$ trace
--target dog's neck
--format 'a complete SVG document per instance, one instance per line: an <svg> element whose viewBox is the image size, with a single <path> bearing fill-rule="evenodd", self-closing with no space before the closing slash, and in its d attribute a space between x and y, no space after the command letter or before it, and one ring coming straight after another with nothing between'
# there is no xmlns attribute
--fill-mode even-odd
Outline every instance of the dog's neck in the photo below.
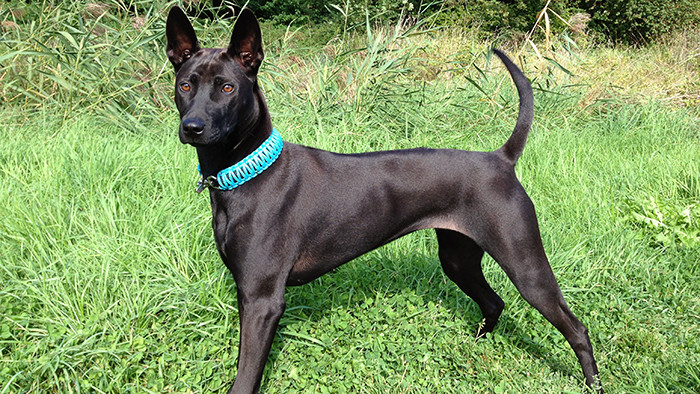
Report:
<svg viewBox="0 0 700 394"><path fill-rule="evenodd" d="M204 178L214 176L222 170L231 166L242 160L261 145L271 134L273 129L266 102L256 83L254 95L256 103L256 110L247 112L252 115L238 121L234 135L238 136L237 140L214 146L200 146L196 148L201 172Z"/></svg>

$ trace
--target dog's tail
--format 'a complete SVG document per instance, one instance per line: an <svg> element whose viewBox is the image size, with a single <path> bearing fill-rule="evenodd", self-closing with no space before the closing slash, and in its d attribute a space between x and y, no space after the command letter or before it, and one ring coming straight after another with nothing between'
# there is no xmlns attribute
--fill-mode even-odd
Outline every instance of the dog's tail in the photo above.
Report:
<svg viewBox="0 0 700 394"><path fill-rule="evenodd" d="M532 88L528 80L517 66L503 53L496 49L492 50L501 60L509 72L516 86L519 97L519 113L515 127L513 132L507 141L497 152L501 152L506 159L515 164L522 153L524 149L533 120L534 112L534 100Z"/></svg>

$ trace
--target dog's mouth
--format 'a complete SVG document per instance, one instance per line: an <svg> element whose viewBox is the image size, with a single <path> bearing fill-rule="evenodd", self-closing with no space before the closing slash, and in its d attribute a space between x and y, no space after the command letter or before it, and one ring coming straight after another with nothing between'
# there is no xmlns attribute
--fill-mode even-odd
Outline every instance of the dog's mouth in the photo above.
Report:
<svg viewBox="0 0 700 394"><path fill-rule="evenodd" d="M200 133L196 134L188 133L181 124L179 132L179 139L182 144L190 145L197 148L210 147L226 147L233 146L234 148L241 144L245 138L237 139L230 131L219 128L206 128Z"/></svg>

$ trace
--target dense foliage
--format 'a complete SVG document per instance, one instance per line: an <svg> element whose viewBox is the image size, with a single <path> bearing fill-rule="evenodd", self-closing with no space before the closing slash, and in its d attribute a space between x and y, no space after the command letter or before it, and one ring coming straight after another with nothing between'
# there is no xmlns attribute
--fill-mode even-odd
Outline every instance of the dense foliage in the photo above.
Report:
<svg viewBox="0 0 700 394"><path fill-rule="evenodd" d="M612 40L633 43L642 43L676 31L688 30L700 26L700 3L696 0L582 0L575 2L578 7L590 13L592 17L592 27L603 33Z"/></svg>
<svg viewBox="0 0 700 394"><path fill-rule="evenodd" d="M296 0L277 0L267 1L255 0L248 3L250 7L256 10L262 17L281 22L290 22L294 20L307 20L320 21L342 16L363 20L367 14L371 18L394 20L398 18L410 16L414 17L418 14L437 15L439 20L452 24L476 24L491 32L526 32L532 27L540 12L546 7L561 17L552 20L553 28L564 29L576 13L587 13L591 19L590 28L610 41L630 43L645 43L675 31L696 28L700 23L700 5L697 0L552 0L548 2L540 0L485 0L463 1L458 0L428 1L414 0L392 1L384 0L380 1L348 0L338 3L315 0L306 1Z"/></svg>
<svg viewBox="0 0 700 394"><path fill-rule="evenodd" d="M610 41L637 44L652 41L670 33L697 28L700 24L700 7L697 0L551 0L546 2L541 0L439 0L435 1L413 0L390 1L347 0L334 2L315 0L192 0L183 2L192 15L207 17L230 15L229 8L245 5L254 10L261 19L284 24L335 22L343 21L347 24L363 24L367 19L380 22L395 21L400 19L415 20L421 17L433 17L442 24L455 25L479 26L487 33L522 33L530 30L543 9L553 12L552 29L558 31L570 28L574 15L587 14L586 21L590 18L590 27L598 36ZM52 0L28 2L17 0L10 0L3 5L13 11L19 9L25 12L4 13L3 19L35 19L38 12L48 5L75 8L75 2ZM153 2L143 0L93 1L81 0L84 4L97 3L133 12L143 11L153 7ZM168 8L166 2L162 1L162 8Z"/></svg>

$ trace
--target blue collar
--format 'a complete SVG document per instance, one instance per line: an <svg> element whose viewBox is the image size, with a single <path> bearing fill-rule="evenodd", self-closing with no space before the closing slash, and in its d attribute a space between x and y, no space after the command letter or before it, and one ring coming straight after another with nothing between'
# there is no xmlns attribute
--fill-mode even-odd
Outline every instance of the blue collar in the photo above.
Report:
<svg viewBox="0 0 700 394"><path fill-rule="evenodd" d="M222 170L215 176L210 176L206 178L202 177L198 183L196 191L200 193L207 187L213 188L219 190L232 190L257 176L273 164L279 156L282 150L283 142L281 135L274 128L271 134L257 149L241 160L232 166ZM198 165L198 170L201 175L201 171Z"/></svg>

